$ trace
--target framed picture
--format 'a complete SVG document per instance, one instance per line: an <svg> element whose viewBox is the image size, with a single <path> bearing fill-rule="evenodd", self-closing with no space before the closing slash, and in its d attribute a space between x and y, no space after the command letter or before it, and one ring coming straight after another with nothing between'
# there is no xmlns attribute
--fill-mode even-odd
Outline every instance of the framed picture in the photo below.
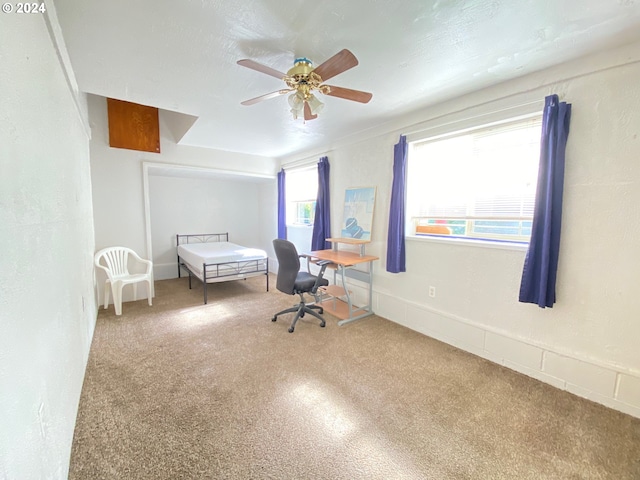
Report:
<svg viewBox="0 0 640 480"><path fill-rule="evenodd" d="M353 187L345 189L345 197L343 219L341 234L342 238L351 238L365 240L371 240L371 235L376 191L376 187Z"/></svg>

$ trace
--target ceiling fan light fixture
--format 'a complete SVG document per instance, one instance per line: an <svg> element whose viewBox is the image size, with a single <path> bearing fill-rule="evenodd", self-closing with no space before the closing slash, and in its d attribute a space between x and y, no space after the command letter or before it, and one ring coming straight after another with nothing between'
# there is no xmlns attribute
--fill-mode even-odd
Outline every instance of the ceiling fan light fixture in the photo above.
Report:
<svg viewBox="0 0 640 480"><path fill-rule="evenodd" d="M307 102L309 105L312 115L317 115L324 108L324 104L315 96L311 94L307 100Z"/></svg>
<svg viewBox="0 0 640 480"><path fill-rule="evenodd" d="M303 114L304 106L304 96L300 92L296 92L288 97L288 102L291 107L290 111L292 114L294 119L296 119Z"/></svg>

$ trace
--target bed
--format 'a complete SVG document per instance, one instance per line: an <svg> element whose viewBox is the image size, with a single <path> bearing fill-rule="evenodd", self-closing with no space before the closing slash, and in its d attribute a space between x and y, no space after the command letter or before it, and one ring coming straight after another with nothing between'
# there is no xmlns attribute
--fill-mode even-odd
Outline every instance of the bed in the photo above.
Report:
<svg viewBox="0 0 640 480"><path fill-rule="evenodd" d="M189 288L192 289L192 278L196 278L202 282L204 291L203 296L204 304L207 304L207 286L211 283L243 279L259 275L265 275L266 281L266 290L269 291L268 260L266 252L260 249L244 247L230 242L228 233L216 233L212 234L202 234L176 235L178 270L178 277L182 277L182 272L186 271L189 276Z"/></svg>

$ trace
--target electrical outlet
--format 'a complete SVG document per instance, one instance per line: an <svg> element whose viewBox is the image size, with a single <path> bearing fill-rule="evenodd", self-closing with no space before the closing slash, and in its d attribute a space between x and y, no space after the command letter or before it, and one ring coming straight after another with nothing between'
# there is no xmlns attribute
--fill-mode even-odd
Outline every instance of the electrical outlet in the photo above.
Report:
<svg viewBox="0 0 640 480"><path fill-rule="evenodd" d="M433 298L435 298L436 294L436 290L435 286L430 286L429 289L429 296Z"/></svg>

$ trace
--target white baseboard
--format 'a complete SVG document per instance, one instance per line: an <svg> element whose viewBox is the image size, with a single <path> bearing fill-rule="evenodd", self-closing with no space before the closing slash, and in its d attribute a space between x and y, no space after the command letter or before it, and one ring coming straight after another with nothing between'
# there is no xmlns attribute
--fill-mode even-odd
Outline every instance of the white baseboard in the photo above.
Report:
<svg viewBox="0 0 640 480"><path fill-rule="evenodd" d="M631 369L583 358L542 345L537 345L504 332L498 332L470 320L455 317L446 313L378 291L374 291L374 311L380 316L411 329L561 389L624 413L640 418L640 372L636 372Z"/></svg>
<svg viewBox="0 0 640 480"><path fill-rule="evenodd" d="M178 276L177 258L176 261L172 263L160 264L153 264L154 279L155 281L162 280L177 278ZM181 273L186 274L184 271Z"/></svg>

